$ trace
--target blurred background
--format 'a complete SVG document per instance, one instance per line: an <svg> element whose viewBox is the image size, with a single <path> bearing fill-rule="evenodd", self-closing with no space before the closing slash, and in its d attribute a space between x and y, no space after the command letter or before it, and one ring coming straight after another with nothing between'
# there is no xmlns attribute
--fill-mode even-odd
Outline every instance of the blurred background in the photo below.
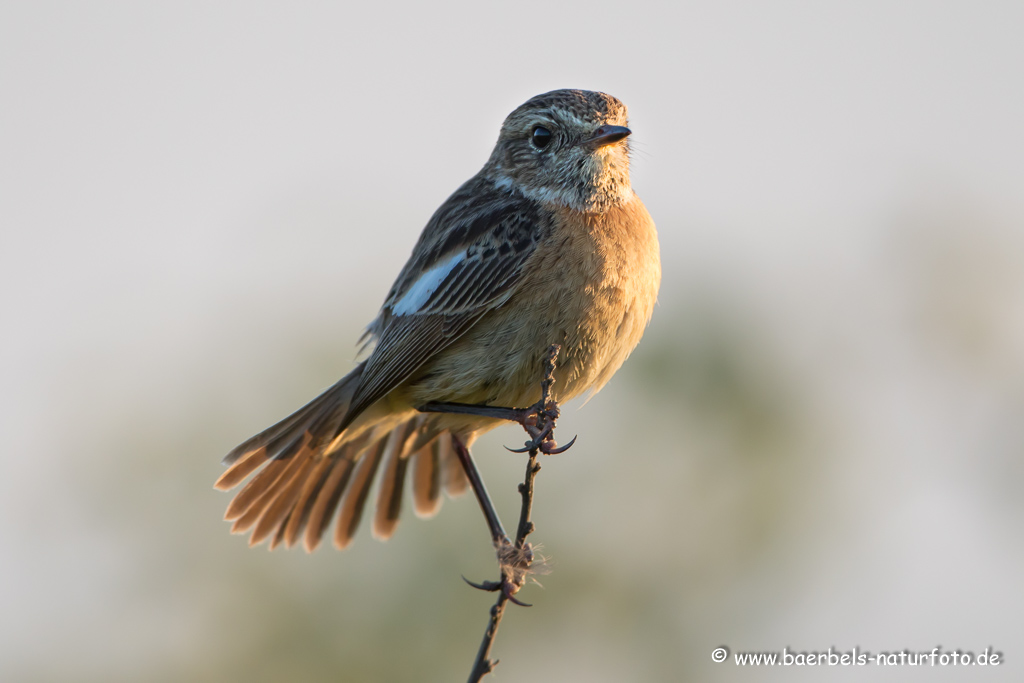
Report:
<svg viewBox="0 0 1024 683"><path fill-rule="evenodd" d="M566 86L607 91L629 104L634 135L634 184L659 226L665 273L658 308L645 340L612 383L583 409L568 405L559 433L580 438L569 454L545 459L534 513L550 572L520 595L536 606L507 613L494 649L503 681L1021 680L1024 598L1024 132L1024 6L1019 2L716 2L441 4L206 2L4 3L0 8L0 296L4 321L0 349L0 679L7 681L463 681L475 654L493 598L461 583L495 575L485 525L471 496L449 501L430 523L406 513L393 540L377 544L365 526L346 553L253 550L220 519L230 497L212 489L226 451L305 402L352 367L359 331L372 319L432 210L485 162L505 114L536 93ZM744 668L710 661L716 646L744 650L999 650L1008 662L1000 668ZM501 448L523 437L511 427L491 432L474 450L506 525L514 524L524 461Z"/></svg>

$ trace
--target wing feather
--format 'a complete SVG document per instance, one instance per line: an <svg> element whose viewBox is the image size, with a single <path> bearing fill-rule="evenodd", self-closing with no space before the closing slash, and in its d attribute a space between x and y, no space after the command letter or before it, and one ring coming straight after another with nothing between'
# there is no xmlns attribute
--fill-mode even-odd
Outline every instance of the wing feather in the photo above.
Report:
<svg viewBox="0 0 1024 683"><path fill-rule="evenodd" d="M524 265L550 230L549 220L538 204L519 195L497 190L489 180L478 177L460 188L435 214L423 232L410 260L397 279L378 318L369 328L370 335L378 337L376 346L368 359L349 409L334 433L339 434L366 408L404 382L431 358L452 344L487 313L505 302L520 280Z"/></svg>

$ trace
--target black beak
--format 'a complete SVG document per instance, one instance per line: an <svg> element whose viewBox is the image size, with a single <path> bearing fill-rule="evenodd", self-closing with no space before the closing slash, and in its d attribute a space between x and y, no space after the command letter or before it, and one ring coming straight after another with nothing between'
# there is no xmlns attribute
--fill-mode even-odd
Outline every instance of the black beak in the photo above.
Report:
<svg viewBox="0 0 1024 683"><path fill-rule="evenodd" d="M624 139L631 134L631 130L624 126L604 125L596 130L591 138L585 140L581 143L594 149L612 144Z"/></svg>

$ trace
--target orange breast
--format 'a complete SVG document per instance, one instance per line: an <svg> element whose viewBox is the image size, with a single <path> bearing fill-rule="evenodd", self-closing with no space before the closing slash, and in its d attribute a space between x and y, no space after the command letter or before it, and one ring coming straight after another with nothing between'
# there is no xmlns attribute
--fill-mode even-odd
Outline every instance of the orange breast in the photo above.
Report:
<svg viewBox="0 0 1024 683"><path fill-rule="evenodd" d="M658 244L654 224L639 198L617 209L599 215L560 211L551 235L525 265L524 276L508 301L481 319L466 335L431 361L407 386L410 402L445 401L524 407L538 399L545 349L552 343L562 344L554 391L557 398L564 401L588 390L596 391L607 382L639 341L653 311L661 276Z"/></svg>

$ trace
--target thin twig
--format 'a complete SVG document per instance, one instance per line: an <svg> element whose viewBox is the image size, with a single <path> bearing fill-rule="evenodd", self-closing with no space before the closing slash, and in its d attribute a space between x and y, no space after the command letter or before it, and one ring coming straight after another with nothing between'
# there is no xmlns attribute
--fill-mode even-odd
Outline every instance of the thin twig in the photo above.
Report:
<svg viewBox="0 0 1024 683"><path fill-rule="evenodd" d="M522 500L521 512L514 544L499 546L498 551L501 579L498 583L488 582L484 587L498 591L497 602L491 607L489 620L469 678L469 683L476 683L493 670L499 661L490 659L491 650L507 604L510 600L523 605L514 596L525 583L534 558L532 547L525 539L536 529L531 519L535 477L541 468L537 458L542 442L553 439L553 428L559 413L557 403L550 400L550 389L554 381L553 375L560 346L554 343L548 350L541 399L536 406L537 421L534 429L526 428L532 439L527 443L529 454L524 481L518 487Z"/></svg>

